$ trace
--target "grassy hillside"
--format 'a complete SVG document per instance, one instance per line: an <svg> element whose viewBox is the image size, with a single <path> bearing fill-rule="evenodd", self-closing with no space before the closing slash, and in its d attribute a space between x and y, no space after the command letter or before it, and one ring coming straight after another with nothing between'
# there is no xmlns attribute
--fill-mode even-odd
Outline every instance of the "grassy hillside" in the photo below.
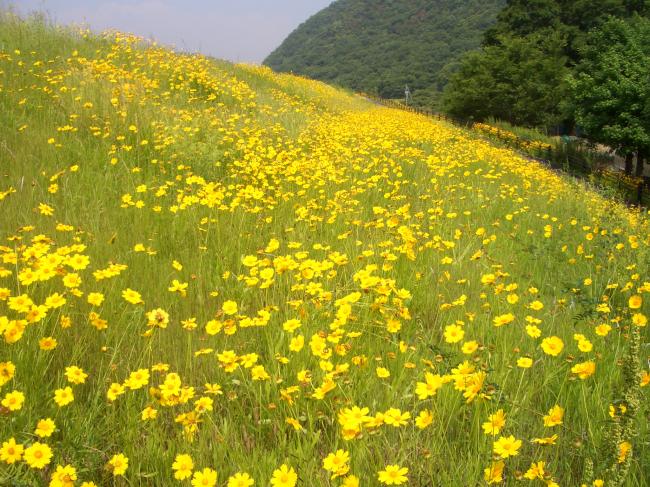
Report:
<svg viewBox="0 0 650 487"><path fill-rule="evenodd" d="M3 15L0 31L0 334L0 485L150 485L289 486L468 485L518 485L529 478L552 485L648 485L650 458L648 443L648 342L650 231L649 215L606 200L588 188L454 127L408 113L381 108L314 81L273 73L267 68L221 63L199 56L179 55L129 35L65 31Z"/></svg>
<svg viewBox="0 0 650 487"><path fill-rule="evenodd" d="M444 86L452 68L462 54L479 46L483 32L496 21L496 15L505 4L504 0L479 1L475 0L339 0L315 15L296 29L264 62L276 71L291 72L333 83L359 91L371 92L387 98L402 98L406 83L413 90L415 102L432 105L435 101L438 93Z"/></svg>

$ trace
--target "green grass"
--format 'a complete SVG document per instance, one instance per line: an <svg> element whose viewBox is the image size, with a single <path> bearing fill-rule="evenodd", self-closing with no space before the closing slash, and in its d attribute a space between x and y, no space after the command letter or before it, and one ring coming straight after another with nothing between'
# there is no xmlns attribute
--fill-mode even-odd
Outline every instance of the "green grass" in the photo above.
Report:
<svg viewBox="0 0 650 487"><path fill-rule="evenodd" d="M518 455L505 459L504 485L516 485L533 462L546 461L546 480L569 486L604 478L607 485L644 486L650 476L647 387L640 387L648 356L648 328L632 324L633 314L648 314L649 216L602 197L591 189L452 126L412 114L386 109L322 84L258 68L173 53L130 37L82 33L4 14L0 21L0 186L1 201L0 296L27 294L38 305L57 292L68 302L26 327L20 341L0 343L0 362L12 361L17 371L0 392L23 391L27 399L19 411L0 411L0 443L12 437L27 447L37 440L33 432L38 419L53 418L58 430L44 441L55 451L51 464L41 471L21 462L0 465L1 485L47 485L57 465L74 465L80 481L92 480L98 485L174 485L172 465L177 454L191 454L196 469L216 468L220 487L237 471L247 472L265 486L281 463L293 467L304 486L345 485L322 468L323 458L340 448L350 452L350 472L364 485L378 485L378 472L393 464L408 468L409 485L484 485L483 472L493 461L493 443L502 435L523 440ZM351 406L367 407L375 420L392 407L412 415L404 426L365 427L346 434L338 414ZM73 269L64 259L46 279L47 257L70 250L90 257L77 292L62 281ZM168 372L177 372L194 397L162 405L158 390ZM151 372L149 384L108 401L106 392L141 367ZM199 414L198 430L190 435L176 419L193 411L200 396L214 399L214 411ZM436 395L420 401L414 391L427 372L442 375L446 382ZM474 366L473 379L485 378L476 397L464 398L465 381L454 370L466 360ZM12 320L27 319L7 298L0 301L0 325L8 338ZM480 427L499 408L506 412L506 427L494 438ZM114 477L105 465L118 452L130 458L126 475ZM563 339L564 349L556 358L542 352L540 340L551 335ZM147 312L160 308L170 314L167 328L148 328ZM557 403L565 409L563 424L545 429L542 418ZM85 384L67 384L64 368L76 364L89 375ZM52 401L55 389L72 386L75 402L60 408ZM128 266L117 276L97 281L92 273L113 263ZM594 361L596 373L582 381L570 370L576 363ZM245 355L254 353L269 377L255 381ZM456 344L445 341L446 328L463 321L464 339ZM217 357L226 350L238 355L238 368L229 373ZM413 421L424 408L433 411L434 423L421 431ZM630 405L624 419L612 420L609 405L624 400ZM527 316L540 320L541 338L526 334ZM141 293L144 304L130 304L121 297L128 287ZM623 440L633 444L632 453L619 465L617 449ZM168 290L174 279L188 284L186 297ZM155 421L142 421L140 412L149 405L159 411ZM42 337L54 337L59 345L49 352L38 347ZM531 440L558 434L555 446L538 446ZM301 319L302 326L291 334L282 329L288 319ZM247 326L264 310L271 314L265 326ZM495 328L493 318L510 312L514 322ZM304 349L290 352L290 339L304 334ZM594 350L580 351L574 334L583 334ZM109 323L101 332L91 324L94 311ZM24 270L32 268L43 279L26 285ZM86 302L91 291L106 296L100 307ZM223 304L231 300L238 304L237 315L224 315ZM205 383L220 383L224 394L209 396ZM336 386L319 400L313 393L329 382ZM205 330L211 319L223 323L215 336ZM518 357L532 357L531 369L516 367ZM641 309L629 309L629 297L642 296ZM605 338L594 331L603 322L613 327ZM474 339L479 347L465 355L460 347ZM353 295L349 315L338 300ZM391 371L388 379L376 376L379 365ZM54 209L51 217L38 210L42 202ZM61 316L70 317L72 327L61 327ZM195 330L181 322L195 317ZM299 432L285 421L299 421ZM251 267L245 256L259 258ZM280 247L266 249L274 238Z"/></svg>

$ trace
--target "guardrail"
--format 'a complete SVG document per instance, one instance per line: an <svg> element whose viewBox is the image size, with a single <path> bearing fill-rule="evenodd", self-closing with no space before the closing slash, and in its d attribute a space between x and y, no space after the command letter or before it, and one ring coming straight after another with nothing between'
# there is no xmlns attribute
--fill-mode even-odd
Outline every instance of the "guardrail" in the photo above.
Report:
<svg viewBox="0 0 650 487"><path fill-rule="evenodd" d="M417 107L409 106L394 100L385 99L372 95L362 94L362 96L377 104L388 107L418 114L438 120L445 121L459 127L472 130L483 136L500 142L509 147L550 166L554 169L569 173L575 176L589 179L596 184L617 191L625 200L628 204L646 207L650 207L650 178L636 178L611 169L611 163L606 163L607 156L593 152L588 154L595 161L591 165L586 157L575 157L567 149L566 144L554 146L544 142L525 139L503 129L485 124L456 118L434 111Z"/></svg>

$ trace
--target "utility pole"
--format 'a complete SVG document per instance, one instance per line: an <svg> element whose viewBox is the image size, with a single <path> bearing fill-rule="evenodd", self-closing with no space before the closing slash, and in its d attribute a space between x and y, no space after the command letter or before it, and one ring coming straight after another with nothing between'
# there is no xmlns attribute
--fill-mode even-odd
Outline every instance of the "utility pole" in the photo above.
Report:
<svg viewBox="0 0 650 487"><path fill-rule="evenodd" d="M410 89L409 89L408 85L406 85L405 90L405 104L409 106L409 102L412 102L412 98Z"/></svg>

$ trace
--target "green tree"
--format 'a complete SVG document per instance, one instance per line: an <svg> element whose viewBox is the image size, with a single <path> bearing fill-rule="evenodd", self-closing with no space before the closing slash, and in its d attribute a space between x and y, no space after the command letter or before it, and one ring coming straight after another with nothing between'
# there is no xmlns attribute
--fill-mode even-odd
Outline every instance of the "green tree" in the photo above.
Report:
<svg viewBox="0 0 650 487"><path fill-rule="evenodd" d="M582 52L582 61L569 81L572 93L576 120L589 138L614 148L626 157L626 173L632 173L633 154L637 154L637 175L642 175L644 160L650 153L650 21L639 16L627 21L611 17L601 28L592 32Z"/></svg>
<svg viewBox="0 0 650 487"><path fill-rule="evenodd" d="M516 36L523 37L536 33L551 30L558 32L566 38L565 53L569 64L573 65L579 62L581 50L584 46L588 32L599 26L610 16L625 18L630 17L635 14L643 15L648 13L647 0L509 0L507 6L498 14L496 24L485 32L484 39L484 45L500 45L500 38L507 36Z"/></svg>
<svg viewBox="0 0 650 487"><path fill-rule="evenodd" d="M480 46L483 32L495 22L497 15L507 0L338 0L302 24L265 60L265 64L277 71L289 71L356 90L376 94L386 98L403 98L405 85L410 86L415 104L431 107L437 105L440 93L449 78L450 68L463 54Z"/></svg>
<svg viewBox="0 0 650 487"><path fill-rule="evenodd" d="M551 32L545 36L538 34L525 37L501 37L499 45L487 46L466 56L462 61L457 71L453 74L445 91L443 101L446 111L453 116L481 120L492 116L517 125L536 126L550 126L561 122L564 113L562 102L566 93L565 79L567 75L566 62L563 52L566 41L560 36Z"/></svg>

